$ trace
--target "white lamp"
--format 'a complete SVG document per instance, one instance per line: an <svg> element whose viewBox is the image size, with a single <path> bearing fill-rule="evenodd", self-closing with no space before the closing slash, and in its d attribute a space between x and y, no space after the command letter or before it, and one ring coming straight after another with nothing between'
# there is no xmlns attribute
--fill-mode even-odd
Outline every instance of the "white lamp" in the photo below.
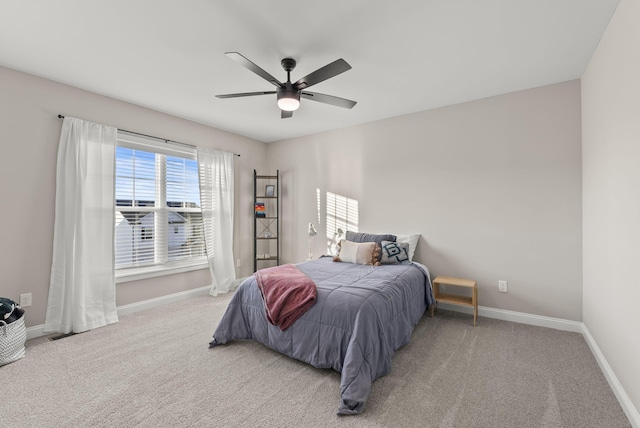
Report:
<svg viewBox="0 0 640 428"><path fill-rule="evenodd" d="M312 259L311 243L312 239L317 233L312 223L309 223L308 230L308 237L309 255L308 260Z"/></svg>

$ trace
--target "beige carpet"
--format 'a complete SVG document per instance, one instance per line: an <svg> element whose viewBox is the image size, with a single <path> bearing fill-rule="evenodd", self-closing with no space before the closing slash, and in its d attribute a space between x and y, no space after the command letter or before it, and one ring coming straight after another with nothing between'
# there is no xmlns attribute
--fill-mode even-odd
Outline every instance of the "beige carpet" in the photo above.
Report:
<svg viewBox="0 0 640 428"><path fill-rule="evenodd" d="M231 295L216 298L204 296L122 317L119 323L55 341L40 338L28 341L26 358L0 368L2 395L0 402L0 427L450 427L630 427L629 423L581 335L484 318L474 328L468 315L441 310L433 320L425 315L416 328L411 342L395 354L392 373L376 381L363 415L343 417L335 415L339 403L340 373L314 368L249 341L240 341L208 350L209 341Z"/></svg>

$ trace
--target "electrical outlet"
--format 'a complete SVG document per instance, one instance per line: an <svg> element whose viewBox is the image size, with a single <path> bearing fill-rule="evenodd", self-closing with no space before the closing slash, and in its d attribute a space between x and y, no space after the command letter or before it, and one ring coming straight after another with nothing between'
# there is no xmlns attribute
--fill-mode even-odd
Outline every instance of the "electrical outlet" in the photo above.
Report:
<svg viewBox="0 0 640 428"><path fill-rule="evenodd" d="M25 307L30 307L32 304L32 293L26 293L20 295L20 306L24 308Z"/></svg>
<svg viewBox="0 0 640 428"><path fill-rule="evenodd" d="M236 261L236 267L241 267L241 260L239 257Z"/></svg>
<svg viewBox="0 0 640 428"><path fill-rule="evenodd" d="M502 292L507 293L508 291L508 282L504 280L499 280L498 283L499 288L499 292Z"/></svg>

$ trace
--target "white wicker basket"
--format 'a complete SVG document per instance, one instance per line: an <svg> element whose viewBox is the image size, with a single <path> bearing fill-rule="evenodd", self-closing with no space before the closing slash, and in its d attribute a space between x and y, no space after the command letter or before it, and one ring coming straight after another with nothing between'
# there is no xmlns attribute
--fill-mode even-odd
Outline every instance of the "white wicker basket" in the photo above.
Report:
<svg viewBox="0 0 640 428"><path fill-rule="evenodd" d="M2 366L13 362L25 356L26 329L24 321L24 313L20 318L10 324L6 324L5 322L0 320L0 366Z"/></svg>

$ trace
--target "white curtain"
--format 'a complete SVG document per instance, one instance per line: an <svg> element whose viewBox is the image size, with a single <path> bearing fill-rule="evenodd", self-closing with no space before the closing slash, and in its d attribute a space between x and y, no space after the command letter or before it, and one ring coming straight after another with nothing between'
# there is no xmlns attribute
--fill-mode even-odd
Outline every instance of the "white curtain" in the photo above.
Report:
<svg viewBox="0 0 640 428"><path fill-rule="evenodd" d="M200 194L207 256L212 280L211 295L215 296L219 293L225 293L231 289L236 278L233 251L234 179L233 154L216 150L197 147L197 155L199 168Z"/></svg>
<svg viewBox="0 0 640 428"><path fill-rule="evenodd" d="M44 331L65 333L86 331L118 321L115 300L114 259L113 251L114 215L114 172L117 129L68 117L63 122L58 150L54 236L52 266L47 310Z"/></svg>

